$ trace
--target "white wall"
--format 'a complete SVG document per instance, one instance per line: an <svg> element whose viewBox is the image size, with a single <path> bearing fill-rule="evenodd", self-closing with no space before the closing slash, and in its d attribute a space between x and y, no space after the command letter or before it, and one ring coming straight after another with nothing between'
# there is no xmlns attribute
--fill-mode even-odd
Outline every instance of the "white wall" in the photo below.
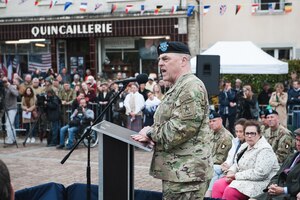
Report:
<svg viewBox="0 0 300 200"><path fill-rule="evenodd" d="M251 1L237 0L238 1L226 0L222 0L221 2L217 2L214 0L206 0L202 3L211 5L210 11L202 18L203 30L201 50L205 50L218 41L237 41L248 40L252 41L257 45L261 47L292 47L295 49L300 49L300 30L299 26L300 12L300 1L296 0L291 0L287 1L292 3L293 12L287 14L283 13L277 14L263 14L251 15ZM222 16L219 13L219 6L221 3L227 5L227 12ZM243 5L239 13L235 16L235 5L240 4Z"/></svg>

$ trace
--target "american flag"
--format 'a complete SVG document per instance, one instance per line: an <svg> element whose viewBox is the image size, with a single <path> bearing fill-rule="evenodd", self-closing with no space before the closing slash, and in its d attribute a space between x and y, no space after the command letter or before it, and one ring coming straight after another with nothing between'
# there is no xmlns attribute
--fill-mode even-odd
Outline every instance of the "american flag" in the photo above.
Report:
<svg viewBox="0 0 300 200"><path fill-rule="evenodd" d="M15 69L15 73L16 73L20 76L21 75L20 64L19 57L20 56L16 55L13 60L12 65L13 69Z"/></svg>
<svg viewBox="0 0 300 200"><path fill-rule="evenodd" d="M31 71L36 71L34 70L38 69L42 72L47 72L50 67L51 69L51 54L37 54L35 55L30 55L29 57L28 70Z"/></svg>

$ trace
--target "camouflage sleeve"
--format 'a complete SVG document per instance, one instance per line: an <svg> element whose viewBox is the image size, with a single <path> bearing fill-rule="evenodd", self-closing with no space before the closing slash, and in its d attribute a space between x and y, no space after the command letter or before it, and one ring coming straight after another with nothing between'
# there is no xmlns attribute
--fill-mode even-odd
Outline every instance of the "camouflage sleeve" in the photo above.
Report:
<svg viewBox="0 0 300 200"><path fill-rule="evenodd" d="M214 164L221 164L226 160L228 153L232 146L232 142L230 138L224 138L220 143L217 148L213 158L214 162Z"/></svg>
<svg viewBox="0 0 300 200"><path fill-rule="evenodd" d="M178 98L174 102L172 111L169 110L171 116L170 119L158 124L153 124L153 131L151 135L154 142L158 143L166 150L171 149L187 141L199 133L199 130L202 124L202 121L207 114L208 104L207 98L205 93L201 87L197 85L193 85L193 87L186 88L182 88ZM169 109L172 108L171 104Z"/></svg>
<svg viewBox="0 0 300 200"><path fill-rule="evenodd" d="M286 158L293 152L293 141L292 137L286 134L282 136L278 143L278 147L275 153L276 153L277 157L279 163L283 163Z"/></svg>

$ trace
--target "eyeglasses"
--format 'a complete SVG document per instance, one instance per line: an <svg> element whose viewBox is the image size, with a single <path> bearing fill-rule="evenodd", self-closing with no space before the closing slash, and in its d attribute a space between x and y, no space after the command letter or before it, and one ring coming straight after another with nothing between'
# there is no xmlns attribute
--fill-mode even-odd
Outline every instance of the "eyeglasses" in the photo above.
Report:
<svg viewBox="0 0 300 200"><path fill-rule="evenodd" d="M245 136L251 137L249 136L253 137L251 136L256 136L257 133L255 132L245 132Z"/></svg>

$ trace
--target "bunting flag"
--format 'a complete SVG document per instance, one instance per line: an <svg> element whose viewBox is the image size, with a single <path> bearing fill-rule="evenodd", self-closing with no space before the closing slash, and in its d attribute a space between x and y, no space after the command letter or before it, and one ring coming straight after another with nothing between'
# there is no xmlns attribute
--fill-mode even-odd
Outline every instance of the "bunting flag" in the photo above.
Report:
<svg viewBox="0 0 300 200"><path fill-rule="evenodd" d="M8 0L5 0L5 4L9 3L8 2Z"/></svg>
<svg viewBox="0 0 300 200"><path fill-rule="evenodd" d="M33 5L37 6L41 1L42 0L35 0L35 4Z"/></svg>
<svg viewBox="0 0 300 200"><path fill-rule="evenodd" d="M268 9L270 14L273 13L275 9L276 3L268 3Z"/></svg>
<svg viewBox="0 0 300 200"><path fill-rule="evenodd" d="M55 5L57 4L58 0L51 0L49 7L50 9Z"/></svg>
<svg viewBox="0 0 300 200"><path fill-rule="evenodd" d="M145 11L145 5L141 5L141 9L140 14L143 15Z"/></svg>
<svg viewBox="0 0 300 200"><path fill-rule="evenodd" d="M223 4L221 5L220 6L220 10L219 11L220 15L224 15L227 9L227 6Z"/></svg>
<svg viewBox="0 0 300 200"><path fill-rule="evenodd" d="M82 12L86 12L87 8L87 2L81 2L80 7L80 11Z"/></svg>
<svg viewBox="0 0 300 200"><path fill-rule="evenodd" d="M65 12L68 8L69 7L73 4L72 1L68 0L69 1L66 1L64 6L64 10Z"/></svg>
<svg viewBox="0 0 300 200"><path fill-rule="evenodd" d="M95 11L101 7L102 5L102 3L96 3L95 6L94 12Z"/></svg>
<svg viewBox="0 0 300 200"><path fill-rule="evenodd" d="M133 6L134 5L126 5L125 12L127 14L128 14L130 10Z"/></svg>
<svg viewBox="0 0 300 200"><path fill-rule="evenodd" d="M154 13L155 14L157 15L160 11L160 9L164 6L160 5L157 5L155 10Z"/></svg>
<svg viewBox="0 0 300 200"><path fill-rule="evenodd" d="M236 5L235 15L237 15L241 8L241 5Z"/></svg>
<svg viewBox="0 0 300 200"><path fill-rule="evenodd" d="M251 10L252 14L256 13L259 7L259 4L258 3L254 3L253 5L252 3L252 9Z"/></svg>
<svg viewBox="0 0 300 200"><path fill-rule="evenodd" d="M18 4L20 5L21 4L27 1L28 0L20 0Z"/></svg>
<svg viewBox="0 0 300 200"><path fill-rule="evenodd" d="M187 16L189 17L193 15L193 13L195 6L191 5L189 5L187 9Z"/></svg>
<svg viewBox="0 0 300 200"><path fill-rule="evenodd" d="M209 11L211 6L209 5L204 5L203 10L203 14L206 15Z"/></svg>
<svg viewBox="0 0 300 200"><path fill-rule="evenodd" d="M111 13L112 15L113 11L114 13L117 8L117 4L112 4L111 10L110 14Z"/></svg>
<svg viewBox="0 0 300 200"><path fill-rule="evenodd" d="M292 12L292 3L285 3L284 8L285 13L289 13Z"/></svg>
<svg viewBox="0 0 300 200"><path fill-rule="evenodd" d="M176 13L178 9L178 7L179 6L176 5L172 6L171 13L172 14Z"/></svg>

